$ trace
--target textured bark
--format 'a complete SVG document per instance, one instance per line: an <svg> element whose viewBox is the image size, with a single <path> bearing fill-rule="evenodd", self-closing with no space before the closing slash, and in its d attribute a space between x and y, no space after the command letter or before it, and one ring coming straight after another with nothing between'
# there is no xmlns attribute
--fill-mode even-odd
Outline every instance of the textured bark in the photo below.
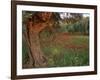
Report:
<svg viewBox="0 0 100 80"><path fill-rule="evenodd" d="M45 55L43 53L41 49L41 47L39 39L39 35L41 31L47 27L50 27L51 29L50 24L51 26L53 25L49 22L51 22L52 13L46 12L39 12L33 15L32 16L27 22L26 24L27 28L27 34L26 32L27 38L27 42L30 49L29 55L30 57L30 66L33 62L34 63L34 67L37 67L35 68L40 67L46 67L47 65L47 59Z"/></svg>
<svg viewBox="0 0 100 80"><path fill-rule="evenodd" d="M30 44L30 48L32 53L33 59L34 57L35 65L34 63L35 67L45 67L47 63L46 60L46 58L43 53L41 49L39 38L39 33L44 27L45 29L45 25L44 25L36 24L38 25L29 26L31 27L29 31L29 36ZM39 27L40 25L40 29ZM33 26L34 26L34 27L33 28Z"/></svg>
<svg viewBox="0 0 100 80"><path fill-rule="evenodd" d="M22 67L24 68L32 68L34 65L34 58L32 57L32 53L30 48L31 48L28 37L26 32L24 32L23 35L23 39L27 41L26 42L28 47L27 46L28 50L28 53L29 59L27 63Z"/></svg>

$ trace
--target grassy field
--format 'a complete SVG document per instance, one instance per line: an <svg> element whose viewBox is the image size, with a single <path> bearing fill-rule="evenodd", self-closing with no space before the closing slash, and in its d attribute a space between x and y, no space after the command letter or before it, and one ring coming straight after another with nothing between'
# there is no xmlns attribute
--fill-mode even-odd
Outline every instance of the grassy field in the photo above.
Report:
<svg viewBox="0 0 100 80"><path fill-rule="evenodd" d="M47 38L48 34L44 35L44 33L43 33L39 36L41 36L40 38L41 48L43 52L46 56L47 57L48 65L47 67L57 67L72 66L84 66L89 65L89 37L85 35L70 35L66 33L58 33L53 36L48 35L50 36L48 37ZM23 52L22 50L23 56L23 64L25 64L26 63L28 59L28 54L27 56L28 51L25 43L23 40Z"/></svg>
<svg viewBox="0 0 100 80"><path fill-rule="evenodd" d="M89 65L89 40L88 36L78 35L69 35L65 33L60 33L62 34L56 34L56 36L53 36L52 38L52 36L46 39L47 38L43 38L43 40L41 40L41 47L45 55L47 56L48 60L48 67L56 67L71 66L84 66Z"/></svg>

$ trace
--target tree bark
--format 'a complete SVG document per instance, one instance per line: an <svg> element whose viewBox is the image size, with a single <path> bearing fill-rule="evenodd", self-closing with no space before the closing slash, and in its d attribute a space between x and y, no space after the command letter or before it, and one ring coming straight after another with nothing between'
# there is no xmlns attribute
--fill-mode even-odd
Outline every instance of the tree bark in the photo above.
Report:
<svg viewBox="0 0 100 80"><path fill-rule="evenodd" d="M39 39L39 35L40 31L46 27L47 25L46 26L44 22L44 24L42 23L37 23L39 24L34 24L33 26L32 23L29 27L29 36L30 48L32 55L32 56L34 59L34 63L35 67L45 67L47 64L47 60L41 49L41 47Z"/></svg>
<svg viewBox="0 0 100 80"><path fill-rule="evenodd" d="M25 68L32 68L34 65L34 58L32 56L32 51L31 53L30 45L28 37L27 32L23 32L23 39L26 41L28 50L28 54L29 58L27 63L22 67Z"/></svg>
<svg viewBox="0 0 100 80"><path fill-rule="evenodd" d="M41 49L39 39L39 35L33 32L30 32L30 39L31 47L32 55L35 61L35 67L42 67L46 66L46 59Z"/></svg>
<svg viewBox="0 0 100 80"><path fill-rule="evenodd" d="M38 40L40 40L39 37L41 31L47 27L50 27L49 24L51 25L50 22L51 16L52 18L52 13L46 12L41 12L34 14L32 17L32 19L31 17L27 23L26 22L27 26L27 35L28 37L27 42L28 42L31 54L34 61L34 65L36 68L39 67L46 67L47 65L47 59L45 55L43 53L41 49L40 41Z"/></svg>

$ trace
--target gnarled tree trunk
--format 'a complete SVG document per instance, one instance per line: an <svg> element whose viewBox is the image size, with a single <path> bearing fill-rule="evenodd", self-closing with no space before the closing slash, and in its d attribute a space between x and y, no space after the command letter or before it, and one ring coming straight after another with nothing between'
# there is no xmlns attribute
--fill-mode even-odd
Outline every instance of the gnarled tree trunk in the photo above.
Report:
<svg viewBox="0 0 100 80"><path fill-rule="evenodd" d="M51 17L52 13L48 13L44 12L45 13L40 12L35 15L31 17L33 18L29 20L27 24L27 34L28 38L27 42L28 42L31 54L34 61L34 66L37 67L46 67L47 65L47 61L46 57L43 53L41 49L39 38L39 35L42 30L47 27L48 27L48 24Z"/></svg>
<svg viewBox="0 0 100 80"><path fill-rule="evenodd" d="M39 32L43 29L41 28L45 28L45 25L41 25L37 24L38 25L34 24L36 25L30 26L31 27L29 31L29 36L30 44L30 48L32 53L33 59L34 57L35 65L34 63L35 67L45 67L47 63L46 60L46 58L43 53L41 49L39 38ZM41 24L41 23L40 22L40 24ZM33 28L33 26L34 26L34 27ZM39 27L40 27L40 28L39 29Z"/></svg>

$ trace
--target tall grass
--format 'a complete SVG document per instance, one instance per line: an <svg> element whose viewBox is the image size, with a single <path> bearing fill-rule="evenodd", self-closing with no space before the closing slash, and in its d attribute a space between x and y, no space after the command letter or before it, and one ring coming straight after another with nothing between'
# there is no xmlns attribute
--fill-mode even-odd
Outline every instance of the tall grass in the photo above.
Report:
<svg viewBox="0 0 100 80"><path fill-rule="evenodd" d="M55 42L47 43L43 43L42 45L42 49L44 53L47 57L48 59L48 67L56 67L71 66L84 66L89 65L89 50L88 46L89 48L88 44L89 46L88 41L88 36L71 36L71 38L70 36L71 40L66 40L68 41L63 42L63 44L60 44ZM72 45L72 49L70 46ZM66 47L67 46L68 46L70 47Z"/></svg>

